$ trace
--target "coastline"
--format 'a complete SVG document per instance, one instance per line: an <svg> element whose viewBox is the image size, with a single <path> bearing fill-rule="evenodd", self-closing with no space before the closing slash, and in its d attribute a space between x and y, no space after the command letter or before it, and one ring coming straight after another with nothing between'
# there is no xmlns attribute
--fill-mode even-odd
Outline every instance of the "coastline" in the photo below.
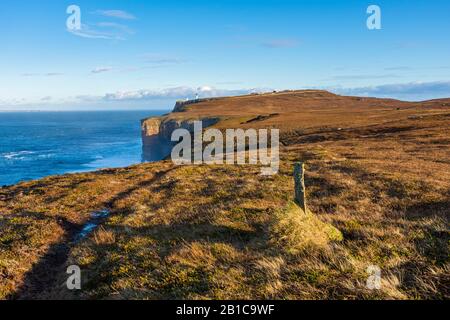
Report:
<svg viewBox="0 0 450 320"><path fill-rule="evenodd" d="M98 111L86 112L82 111L74 112L26 112L2 113L0 119L0 185L12 185L20 181L30 181L48 176L68 173L93 171L104 168L125 167L143 162L142 151L142 143L140 129L140 120L149 115L159 115L167 112L166 110L156 111Z"/></svg>

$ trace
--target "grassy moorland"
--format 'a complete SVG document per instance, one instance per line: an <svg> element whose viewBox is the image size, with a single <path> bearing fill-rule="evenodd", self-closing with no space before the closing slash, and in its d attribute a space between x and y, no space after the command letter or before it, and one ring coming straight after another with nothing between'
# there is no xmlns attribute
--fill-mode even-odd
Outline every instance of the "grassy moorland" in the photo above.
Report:
<svg viewBox="0 0 450 320"><path fill-rule="evenodd" d="M0 298L9 299L276 299L450 299L449 222L450 210L450 100L409 103L394 100L342 97L319 91L304 91L218 99L191 105L183 112L170 114L172 118L221 117L218 128L281 128L281 171L273 177L260 176L258 166L175 166L169 161L139 165L127 168L45 178L0 189ZM293 164L299 160L307 163L306 185L310 211L306 214L293 203ZM76 237L93 212L107 208L112 214L87 238L76 242ZM78 264L82 268L83 291L68 291L65 286L67 265ZM376 264L382 271L382 286L380 290L366 289L367 267Z"/></svg>

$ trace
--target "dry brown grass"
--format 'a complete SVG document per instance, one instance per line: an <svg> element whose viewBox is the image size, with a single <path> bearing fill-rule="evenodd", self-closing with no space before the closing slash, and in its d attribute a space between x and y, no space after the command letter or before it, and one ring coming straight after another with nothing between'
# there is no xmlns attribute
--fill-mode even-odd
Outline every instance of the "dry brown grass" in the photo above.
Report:
<svg viewBox="0 0 450 320"><path fill-rule="evenodd" d="M331 241L342 241L343 237L340 231L331 225L323 222L315 215L309 211L306 213L294 203L289 203L286 208L275 213L273 217L273 221L271 227L271 243L287 253L295 255L304 251L318 249L328 246Z"/></svg>
<svg viewBox="0 0 450 320"><path fill-rule="evenodd" d="M446 299L450 298L449 281L450 134L448 124L450 110L439 101L414 104L393 101L352 98L336 98L328 94L298 93L234 98L208 104L226 102L227 124L245 123L231 113L246 99L259 108L248 111L251 120L254 112L274 113L286 108L285 125L273 115L241 126L279 126L282 130L283 147L280 174L263 178L255 166L196 166L174 167L170 161L91 173L53 177L0 189L0 298L27 298L196 299ZM306 185L310 211L315 215L306 215L293 205L293 164L299 160L307 163ZM93 212L107 207L112 214L97 231L83 241L73 242L73 238ZM83 273L83 291L69 293L64 286L66 265L79 264ZM380 290L368 290L366 268L375 264L382 269L382 286ZM184 115L204 114L193 105ZM288 108L294 100L296 112ZM287 121L289 111L296 114Z"/></svg>
<svg viewBox="0 0 450 320"><path fill-rule="evenodd" d="M103 245L110 245L115 243L115 234L111 231L106 230L103 226L100 226L99 229L94 231L93 238L94 243L98 246Z"/></svg>

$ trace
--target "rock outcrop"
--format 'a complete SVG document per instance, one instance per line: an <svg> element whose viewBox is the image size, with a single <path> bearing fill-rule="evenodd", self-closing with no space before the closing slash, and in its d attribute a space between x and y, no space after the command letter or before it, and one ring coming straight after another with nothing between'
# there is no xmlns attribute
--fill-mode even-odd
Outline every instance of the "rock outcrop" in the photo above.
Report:
<svg viewBox="0 0 450 320"><path fill-rule="evenodd" d="M171 118L167 115L162 117L154 117L142 120L141 125L142 130L143 152L143 161L158 161L164 159L170 155L172 149L176 142L171 142L172 133L178 129L186 129L192 133L194 129L194 121L201 121L204 129L217 123L220 119L216 118L188 119L177 119ZM173 112L182 112L180 111L174 111L182 106L178 101Z"/></svg>

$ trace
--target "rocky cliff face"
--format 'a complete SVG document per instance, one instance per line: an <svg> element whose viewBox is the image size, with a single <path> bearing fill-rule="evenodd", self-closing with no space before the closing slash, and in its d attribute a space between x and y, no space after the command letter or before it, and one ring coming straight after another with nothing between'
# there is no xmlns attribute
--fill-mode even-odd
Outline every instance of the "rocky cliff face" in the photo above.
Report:
<svg viewBox="0 0 450 320"><path fill-rule="evenodd" d="M202 121L203 127L204 128L211 126L217 123L220 119L216 118L192 119L172 119L168 117L156 117L142 120L141 125L142 130L143 152L143 161L158 161L163 159L170 155L172 149L175 143L171 141L172 133L177 129L186 129L192 133L194 129L194 121ZM177 112L177 107L179 103L175 107L174 112Z"/></svg>

